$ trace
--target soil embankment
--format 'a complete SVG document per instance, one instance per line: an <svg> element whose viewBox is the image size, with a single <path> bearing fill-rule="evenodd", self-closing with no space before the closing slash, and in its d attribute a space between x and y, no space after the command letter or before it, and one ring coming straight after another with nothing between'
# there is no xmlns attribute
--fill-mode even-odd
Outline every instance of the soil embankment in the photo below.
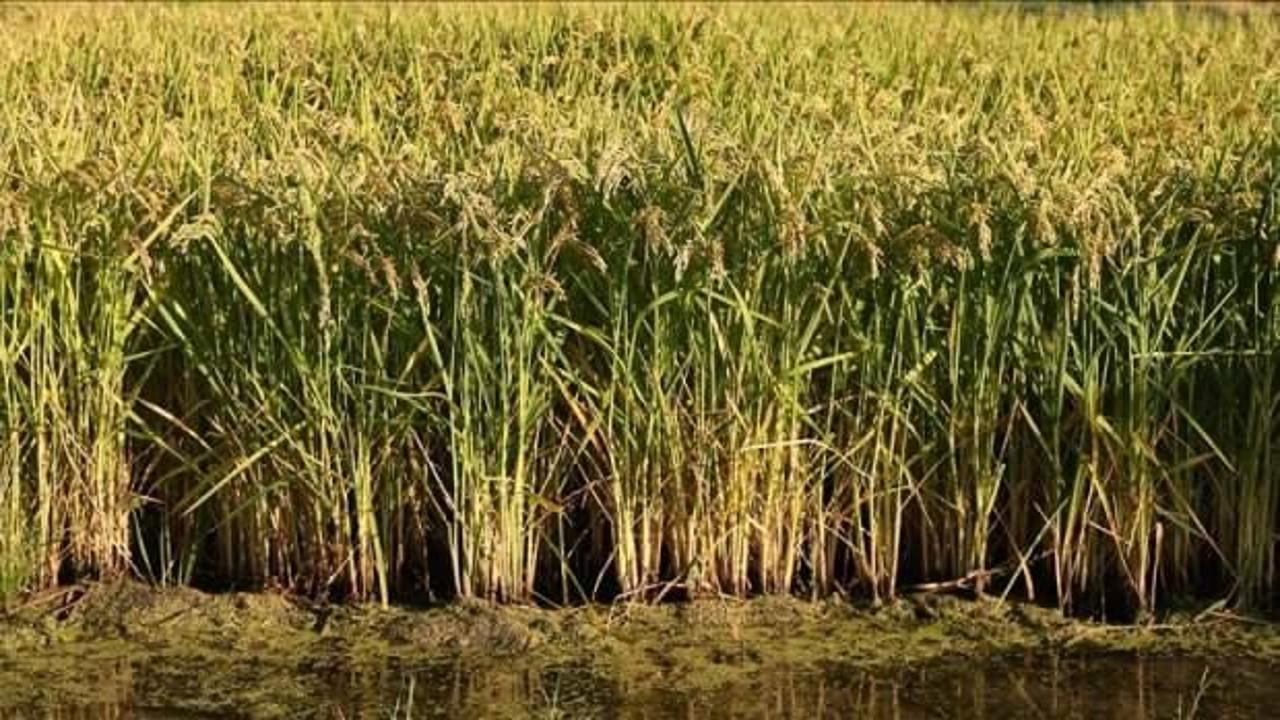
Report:
<svg viewBox="0 0 1280 720"><path fill-rule="evenodd" d="M135 583L87 586L31 598L10 608L0 621L0 710L97 702L182 708L187 711L272 716L289 714L355 676L387 685L397 669L460 666L480 672L497 667L512 677L557 673L605 684L621 696L637 697L657 689L709 694L778 668L812 672L835 666L884 671L959 660L975 662L1032 653L1078 656L1125 653L1271 664L1280 662L1280 626L1215 610L1171 616L1145 626L1116 626L1064 618L1054 611L1023 604L933 596L916 597L872 610L837 601L807 602L789 598L545 609L466 603L428 609L317 605L277 594L207 594L188 589L159 590Z"/></svg>

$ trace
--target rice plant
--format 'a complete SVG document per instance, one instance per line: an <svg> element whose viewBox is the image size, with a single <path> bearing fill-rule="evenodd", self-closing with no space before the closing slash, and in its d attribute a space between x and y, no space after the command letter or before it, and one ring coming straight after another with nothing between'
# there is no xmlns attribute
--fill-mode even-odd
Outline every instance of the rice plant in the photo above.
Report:
<svg viewBox="0 0 1280 720"><path fill-rule="evenodd" d="M621 7L291 7L8 8L0 65L0 594L130 571L160 583L266 587L381 602L466 597L525 603L787 593L890 599L905 587L937 584L1036 598L1082 612L1133 615L1184 593L1265 606L1276 599L1280 523L1276 193L1280 185L1280 79L1274 14L1185 8Z"/></svg>

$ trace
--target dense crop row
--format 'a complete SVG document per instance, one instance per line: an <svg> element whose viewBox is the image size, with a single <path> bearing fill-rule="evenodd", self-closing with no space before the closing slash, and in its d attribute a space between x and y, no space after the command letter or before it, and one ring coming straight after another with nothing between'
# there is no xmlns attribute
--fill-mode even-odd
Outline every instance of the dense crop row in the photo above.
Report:
<svg viewBox="0 0 1280 720"><path fill-rule="evenodd" d="M1280 505L1280 222L1280 26L1274 15L1160 7L1139 11L902 8L325 9L0 9L0 364L0 591L132 570L159 581L266 586L375 599L473 596L515 601L755 592L851 593L881 600L915 583L952 581L1087 608L1142 610L1185 592L1262 603L1275 596Z"/></svg>

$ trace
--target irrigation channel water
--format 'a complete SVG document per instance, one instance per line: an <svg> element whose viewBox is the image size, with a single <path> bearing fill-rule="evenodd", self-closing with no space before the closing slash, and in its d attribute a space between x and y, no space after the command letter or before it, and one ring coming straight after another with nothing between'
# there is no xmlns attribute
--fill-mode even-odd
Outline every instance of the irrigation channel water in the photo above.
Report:
<svg viewBox="0 0 1280 720"><path fill-rule="evenodd" d="M156 667L128 662L85 670L106 677L99 697L60 698L52 695L24 706L0 709L2 718L184 718L269 715L287 717L360 718L450 717L641 718L841 717L846 718L1271 718L1280 708L1280 678L1274 665L1256 661L1223 661L1116 654L1068 656L1034 653L980 662L942 661L906 669L871 671L838 667L802 672L766 668L715 689L695 692L655 689L633 692L625 678L604 678L583 667L569 665L530 672L464 662L355 668L315 668L288 678L272 677L269 689L258 691L262 680L251 666L242 669L239 687L221 688L222 697L208 697L201 667Z"/></svg>

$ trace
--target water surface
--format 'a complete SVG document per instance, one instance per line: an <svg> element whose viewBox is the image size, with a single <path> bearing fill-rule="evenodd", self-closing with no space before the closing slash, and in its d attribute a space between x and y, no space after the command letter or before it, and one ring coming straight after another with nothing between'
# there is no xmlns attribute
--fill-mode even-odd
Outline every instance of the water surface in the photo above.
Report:
<svg viewBox="0 0 1280 720"><path fill-rule="evenodd" d="M555 666L534 671L471 661L413 666L391 663L376 667L299 667L294 675L265 677L249 663L236 669L229 682L221 670L217 688L199 665L158 667L122 661L86 669L86 681L100 690L96 695L53 687L17 707L0 699L0 717L112 719L221 717L414 718L536 717L541 718L882 718L888 720L927 718L1266 718L1280 709L1280 668L1264 662L1114 655L1069 656L1032 654L984 662L952 660L892 671L868 671L836 666L809 672L767 667L709 689L668 689L651 678L640 684L601 676L582 665Z"/></svg>

